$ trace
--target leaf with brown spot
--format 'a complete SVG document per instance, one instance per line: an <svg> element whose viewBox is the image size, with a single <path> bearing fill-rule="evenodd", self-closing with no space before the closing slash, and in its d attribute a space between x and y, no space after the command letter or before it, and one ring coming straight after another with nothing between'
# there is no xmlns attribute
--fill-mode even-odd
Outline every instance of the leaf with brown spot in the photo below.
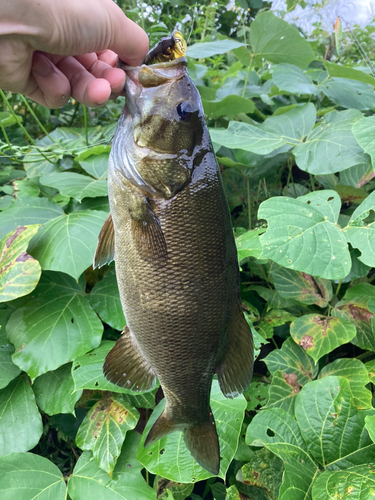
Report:
<svg viewBox="0 0 375 500"><path fill-rule="evenodd" d="M157 493L157 500L168 500L169 496L171 493L174 500L185 500L192 492L194 488L194 484L175 482L169 480L158 475L154 478L153 488Z"/></svg>
<svg viewBox="0 0 375 500"><path fill-rule="evenodd" d="M39 225L33 225L29 226L21 226L4 237L0 242L0 302L9 301L28 294L35 289L41 274L41 268L38 262L26 252L29 241L35 234L38 231Z"/></svg>
<svg viewBox="0 0 375 500"><path fill-rule="evenodd" d="M125 439L127 431L133 429L137 424L139 417L139 412L131 405L125 395L107 393L104 397L93 406L84 419L78 431L76 438L76 444L83 450L92 450L95 459L99 467L111 475L121 451L121 448Z"/></svg>
<svg viewBox="0 0 375 500"><path fill-rule="evenodd" d="M300 390L300 385L298 382L298 378L296 373L292 373L288 374L278 369L273 375L271 384L269 387L269 399L265 408L281 408L293 416L294 414L295 399Z"/></svg>
<svg viewBox="0 0 375 500"><path fill-rule="evenodd" d="M290 331L291 335L296 343L302 346L306 352L316 361L326 354L330 352L337 347L352 340L356 334L356 326L350 321L344 318L332 317L328 317L314 314L310 314L299 317L291 324Z"/></svg>
<svg viewBox="0 0 375 500"><path fill-rule="evenodd" d="M254 452L249 462L244 465L237 473L236 480L247 485L256 486L266 491L268 498L277 500L284 470L282 460L275 455L265 447Z"/></svg>

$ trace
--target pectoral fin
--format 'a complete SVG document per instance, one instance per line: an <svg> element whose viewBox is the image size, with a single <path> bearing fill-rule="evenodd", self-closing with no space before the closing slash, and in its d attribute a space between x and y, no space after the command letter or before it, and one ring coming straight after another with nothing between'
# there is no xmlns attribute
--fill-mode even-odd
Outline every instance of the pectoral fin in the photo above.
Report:
<svg viewBox="0 0 375 500"><path fill-rule="evenodd" d="M252 334L248 325L240 308L236 307L229 330L229 342L224 360L216 369L221 390L225 397L232 398L243 392L249 386L252 376L253 371L254 355Z"/></svg>
<svg viewBox="0 0 375 500"><path fill-rule="evenodd" d="M99 234L98 241L93 263L93 268L99 268L106 264L108 264L114 260L114 249L115 245L114 234L114 227L111 215L110 213L107 217Z"/></svg>
<svg viewBox="0 0 375 500"><path fill-rule="evenodd" d="M151 390L155 384L156 378L155 374L150 366L143 356L137 343L127 326L126 325L122 335L113 348L106 357L103 369L105 377L111 382L119 386L137 391L144 391Z"/></svg>

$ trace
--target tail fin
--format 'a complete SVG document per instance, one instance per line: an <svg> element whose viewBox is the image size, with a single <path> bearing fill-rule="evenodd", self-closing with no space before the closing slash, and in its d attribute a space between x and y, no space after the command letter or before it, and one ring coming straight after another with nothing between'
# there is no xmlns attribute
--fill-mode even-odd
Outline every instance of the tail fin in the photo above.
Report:
<svg viewBox="0 0 375 500"><path fill-rule="evenodd" d="M212 416L208 421L199 424L188 426L174 423L165 416L163 412L156 421L150 431L145 441L145 447L146 447L164 437L174 431L184 431L185 444L196 461L203 467L214 475L218 475L220 464L220 448L214 420Z"/></svg>

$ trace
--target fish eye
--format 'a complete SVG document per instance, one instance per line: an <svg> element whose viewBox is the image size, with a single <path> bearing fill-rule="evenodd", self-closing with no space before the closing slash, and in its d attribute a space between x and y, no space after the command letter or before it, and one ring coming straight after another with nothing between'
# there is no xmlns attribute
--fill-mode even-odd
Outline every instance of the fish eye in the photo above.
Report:
<svg viewBox="0 0 375 500"><path fill-rule="evenodd" d="M177 108L177 112L181 120L186 122L189 121L194 110L193 109L192 105L188 102L182 102L178 104Z"/></svg>

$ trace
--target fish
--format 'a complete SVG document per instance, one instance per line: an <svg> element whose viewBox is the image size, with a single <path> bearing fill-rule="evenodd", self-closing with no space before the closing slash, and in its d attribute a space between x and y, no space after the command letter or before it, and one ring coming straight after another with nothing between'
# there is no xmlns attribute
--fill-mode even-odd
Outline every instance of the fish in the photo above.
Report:
<svg viewBox="0 0 375 500"><path fill-rule="evenodd" d="M146 64L136 67L122 66L126 73L125 95L126 100L114 137L109 160L108 185L110 212L99 235L93 267L99 267L114 260L121 303L126 319L126 325L121 336L105 359L103 370L105 376L110 382L135 391L150 391L158 378L165 397L165 408L148 433L144 446L148 446L174 431L183 432L186 446L196 461L214 476L220 471L220 446L214 418L210 406L210 393L213 376L216 372L221 390L227 398L233 398L249 386L253 369L253 345L252 334L241 309L238 260L231 222L222 182L206 123L199 93L187 72L187 60L181 53L181 33L173 33L171 37L162 40L146 57Z"/></svg>

